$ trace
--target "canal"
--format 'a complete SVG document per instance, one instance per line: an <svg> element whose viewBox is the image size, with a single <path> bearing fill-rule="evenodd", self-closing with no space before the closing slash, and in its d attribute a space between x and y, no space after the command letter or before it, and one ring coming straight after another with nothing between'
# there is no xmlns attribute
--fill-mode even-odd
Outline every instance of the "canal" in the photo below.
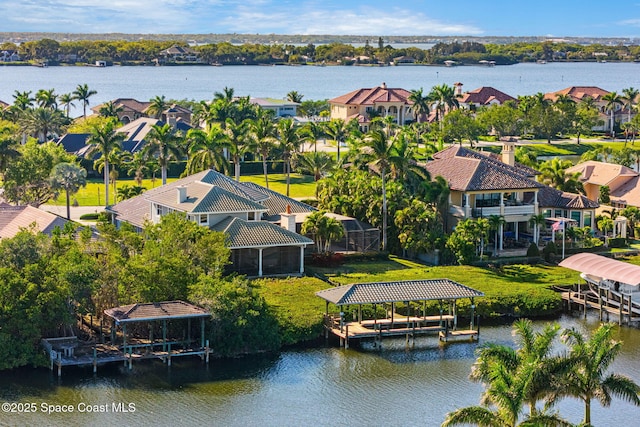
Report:
<svg viewBox="0 0 640 427"><path fill-rule="evenodd" d="M483 387L467 380L478 345L489 342L513 345L510 325L483 326L479 344L464 342L441 345L435 337L417 338L415 348L406 349L404 340L384 339L382 351L367 344L347 350L331 345L288 350L272 355L263 355L213 362L207 366L198 359L176 358L170 368L159 362L135 363L131 371L120 365L99 367L97 376L89 369L66 369L60 379L47 369L25 369L3 373L0 379L0 399L4 405L0 425L85 425L110 426L114 425L318 426L439 426L448 412L460 407L477 404ZM614 364L614 370L640 383L640 329L624 327L619 331L618 338L624 342L622 351ZM592 419L594 426L637 425L640 409L615 399L609 409L594 404ZM578 400L566 399L557 408L563 416L576 424L581 420L583 407ZM575 327L583 331L593 330L598 324L597 319L564 316L558 320L563 328ZM6 412L7 404L17 412ZM535 322L536 328L542 327L545 322Z"/></svg>

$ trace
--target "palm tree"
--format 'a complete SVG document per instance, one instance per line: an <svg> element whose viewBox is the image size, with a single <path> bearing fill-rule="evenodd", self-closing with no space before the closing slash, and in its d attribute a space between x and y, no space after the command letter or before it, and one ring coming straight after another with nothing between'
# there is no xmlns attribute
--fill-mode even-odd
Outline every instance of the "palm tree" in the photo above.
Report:
<svg viewBox="0 0 640 427"><path fill-rule="evenodd" d="M539 169L541 180L544 183L562 191L575 192L582 192L582 185L579 179L580 173L578 173L567 175L565 170L572 166L572 164L570 160L562 160L555 156L554 158L541 164Z"/></svg>
<svg viewBox="0 0 640 427"><path fill-rule="evenodd" d="M73 102L74 98L73 98L72 94L66 93L58 96L58 100L60 104L64 109L66 114L66 118L70 116L70 108L74 106Z"/></svg>
<svg viewBox="0 0 640 427"><path fill-rule="evenodd" d="M307 152L309 153L304 153L296 157L297 162L297 167L301 173L305 173L314 176L314 181L318 181L334 168L335 163L332 157L328 153L322 152Z"/></svg>
<svg viewBox="0 0 640 427"><path fill-rule="evenodd" d="M98 92L94 90L90 90L87 84L82 85L78 85L72 93L74 99L81 101L83 106L83 117L86 118L86 109L89 104L89 98Z"/></svg>
<svg viewBox="0 0 640 427"><path fill-rule="evenodd" d="M341 144L345 142L345 141L349 135L349 127L346 122L342 119L334 119L327 123L326 134L336 142L337 148L337 162L340 163L340 150Z"/></svg>
<svg viewBox="0 0 640 427"><path fill-rule="evenodd" d="M111 117L119 120L119 115L125 108L120 104L114 104L113 101L109 101L101 105L99 112L99 116L107 118Z"/></svg>
<svg viewBox="0 0 640 427"><path fill-rule="evenodd" d="M514 322L514 332L521 344L517 350L505 345L491 344L479 350L479 355L472 369L470 379L485 383L485 390L482 395L481 405L459 409L448 414L442 426L446 426L475 424L481 426L570 426L571 424L554 414L548 414L536 408L536 403L546 397L553 389L553 378L567 371L571 366L564 358L550 356L553 343L559 332L559 325L548 325L543 331L535 333L529 320L524 319ZM529 413L520 421L522 410L525 405L529 406Z"/></svg>
<svg viewBox="0 0 640 427"><path fill-rule="evenodd" d="M317 252L328 252L332 241L339 239L344 235L344 229L342 223L334 218L326 216L324 211L318 211L314 212L306 218L302 225L301 233L312 235L316 244Z"/></svg>
<svg viewBox="0 0 640 427"><path fill-rule="evenodd" d="M13 134L7 129L0 129L0 177L4 177L4 173L13 160L19 157L20 153L18 150L19 142Z"/></svg>
<svg viewBox="0 0 640 427"><path fill-rule="evenodd" d="M304 96L296 91L289 91L291 92L287 93L287 100L291 102L298 103L302 103L302 100Z"/></svg>
<svg viewBox="0 0 640 427"><path fill-rule="evenodd" d="M178 145L181 139L174 132L173 128L168 124L161 125L153 125L151 130L147 135L147 140L148 144L145 148L147 157L156 157L157 161L161 168L162 185L165 185L167 180L167 169L170 160L177 160L182 156L182 151Z"/></svg>
<svg viewBox="0 0 640 427"><path fill-rule="evenodd" d="M612 136L616 135L615 134L614 129L615 120L614 122L614 114L617 107L623 103L622 98L615 92L610 92L602 97L602 100L606 102L605 110L610 112L610 131Z"/></svg>
<svg viewBox="0 0 640 427"><path fill-rule="evenodd" d="M55 89L51 89L47 90L41 89L36 92L35 98L37 105L42 108L51 109L57 109L58 106L57 101L58 96L55 93Z"/></svg>
<svg viewBox="0 0 640 427"><path fill-rule="evenodd" d="M224 132L229 142L228 148L232 161L234 164L234 174L236 182L240 180L241 162L248 147L249 135L248 122L244 121L237 124L233 119L229 118L226 121Z"/></svg>
<svg viewBox="0 0 640 427"><path fill-rule="evenodd" d="M147 159L145 157L145 153L142 151L137 151L132 155L128 161L124 164L127 169L128 175L134 175L134 180L137 186L141 188L144 176L148 169Z"/></svg>
<svg viewBox="0 0 640 427"><path fill-rule="evenodd" d="M317 140L326 136L326 130L323 122L310 121L304 126L304 131L307 135L308 139L312 141L314 145L314 152L317 152Z"/></svg>
<svg viewBox="0 0 640 427"><path fill-rule="evenodd" d="M624 108L628 109L628 122L630 123L632 119L631 115L633 108L634 110L635 103L637 99L640 94L640 90L630 87L622 90L623 94L621 97L622 104Z"/></svg>
<svg viewBox="0 0 640 427"><path fill-rule="evenodd" d="M287 118L278 122L277 127L279 146L282 152L283 158L285 164L286 182L286 195L289 196L290 192L290 179L292 155L298 150L301 138L298 132L298 129L292 119Z"/></svg>
<svg viewBox="0 0 640 427"><path fill-rule="evenodd" d="M546 221L544 214L533 214L529 220L529 224L534 227L534 243L539 244L540 231L541 227L545 225Z"/></svg>
<svg viewBox="0 0 640 427"><path fill-rule="evenodd" d="M265 179L265 185L267 189L269 186L267 160L272 150L277 142L276 134L277 132L276 127L269 115L263 114L249 124L250 132L250 137L252 140L251 146L255 148L262 158L263 167L263 171Z"/></svg>
<svg viewBox="0 0 640 427"><path fill-rule="evenodd" d="M150 100L150 104L146 111L149 115L156 119L160 119L163 113L168 107L169 105L164 95L160 96L156 96Z"/></svg>
<svg viewBox="0 0 640 427"><path fill-rule="evenodd" d="M607 374L608 369L621 350L621 342L614 340L615 324L602 324L592 335L588 340L576 329L568 329L563 332L563 337L570 347L569 359L574 363L574 368L563 378L562 386L557 389L553 397L553 401L561 397L569 396L581 399L585 406L583 425L591 425L591 401L597 399L603 407L609 407L613 395L640 407L640 387L632 380L622 375L616 374Z"/></svg>
<svg viewBox="0 0 640 427"><path fill-rule="evenodd" d="M36 108L26 110L19 119L19 122L23 131L36 137L39 142L45 142L49 137L50 133L56 133L60 130L61 126L67 123L67 119L61 111L47 108L38 107Z"/></svg>
<svg viewBox="0 0 640 427"><path fill-rule="evenodd" d="M494 231L494 256L496 256L498 252L498 233L501 229L506 223L505 217L498 215L490 215L488 218L490 230Z"/></svg>
<svg viewBox="0 0 640 427"><path fill-rule="evenodd" d="M394 143L395 139L388 137L386 133L381 129L371 131L365 135L364 142L365 146L369 148L370 152L363 155L368 159L368 163L376 169L377 173L381 176L382 188L382 251L387 250L387 222L388 212L386 188L386 177L393 161L394 154Z"/></svg>
<svg viewBox="0 0 640 427"><path fill-rule="evenodd" d="M413 103L413 111L417 122L420 123L424 121L423 119L430 113L429 101L429 97L423 94L423 88L419 88L421 89L412 90L408 100Z"/></svg>
<svg viewBox="0 0 640 427"><path fill-rule="evenodd" d="M459 103L453 87L443 83L443 84L434 86L427 98L435 103L436 116L436 120L440 122L441 128L443 124L442 119L446 113L451 110L459 107Z"/></svg>
<svg viewBox="0 0 640 427"><path fill-rule="evenodd" d="M98 158L94 160L93 167L100 174L103 170L107 162L110 168L108 172L110 182L112 186L113 190L114 204L117 200L117 179L119 176L118 168L131 157L130 153L124 151L119 147L114 147L109 153L103 154Z"/></svg>
<svg viewBox="0 0 640 427"><path fill-rule="evenodd" d="M52 189L63 189L66 194L67 219L70 219L70 195L75 193L82 187L86 186L86 179L87 171L83 168L75 164L63 162L56 165L52 171L50 176L50 180Z"/></svg>
<svg viewBox="0 0 640 427"><path fill-rule="evenodd" d="M21 92L16 90L13 95L14 100L13 103L13 108L22 111L32 107L35 100L31 95L31 91L25 91Z"/></svg>
<svg viewBox="0 0 640 427"><path fill-rule="evenodd" d="M234 97L234 89L225 86L222 92L214 92L214 101L221 100L223 100L229 102L229 103L233 101Z"/></svg>
<svg viewBox="0 0 640 427"><path fill-rule="evenodd" d="M87 158L91 159L98 153L105 157L104 167L105 201L105 206L109 206L109 163L108 154L116 147L120 148L125 135L121 133L117 133L114 128L116 124L112 121L108 121L98 125L94 125L91 130L91 134L87 140L87 144L91 147L87 150L86 157Z"/></svg>
<svg viewBox="0 0 640 427"><path fill-rule="evenodd" d="M200 129L190 129L187 133L186 137L188 144L188 159L186 167L186 174L192 174L207 169L213 168L224 173L228 173L229 165L227 159L224 154L224 150L229 148L229 140L223 131L219 127L215 126L206 132Z"/></svg>
<svg viewBox="0 0 640 427"><path fill-rule="evenodd" d="M446 179L438 175L434 180L430 182L427 188L425 196L425 200L435 204L439 216L444 229L447 230L447 221L449 205L450 187Z"/></svg>

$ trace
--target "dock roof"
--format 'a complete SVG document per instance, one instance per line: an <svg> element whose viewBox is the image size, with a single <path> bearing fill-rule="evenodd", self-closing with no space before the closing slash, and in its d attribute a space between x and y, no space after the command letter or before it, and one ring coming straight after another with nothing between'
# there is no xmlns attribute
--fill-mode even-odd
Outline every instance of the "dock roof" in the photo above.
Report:
<svg viewBox="0 0 640 427"><path fill-rule="evenodd" d="M625 284L635 286L640 285L640 266L590 253L580 253L571 256L560 262L559 266L567 268L604 279L615 281Z"/></svg>
<svg viewBox="0 0 640 427"><path fill-rule="evenodd" d="M104 310L105 314L120 323L165 320L174 319L207 317L211 315L207 310L183 301L164 301L166 302L146 303L140 303L127 305Z"/></svg>
<svg viewBox="0 0 640 427"><path fill-rule="evenodd" d="M387 303L409 301L438 300L484 297L484 293L448 279L431 279L425 280L361 283L340 286L316 292L317 296L337 305Z"/></svg>

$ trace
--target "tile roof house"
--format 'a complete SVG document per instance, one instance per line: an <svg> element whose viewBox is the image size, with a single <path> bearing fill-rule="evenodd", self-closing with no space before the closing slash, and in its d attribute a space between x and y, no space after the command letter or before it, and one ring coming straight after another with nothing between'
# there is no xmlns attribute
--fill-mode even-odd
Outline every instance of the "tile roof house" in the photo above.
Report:
<svg viewBox="0 0 640 427"><path fill-rule="evenodd" d="M269 207L267 202L271 197L269 190L263 191L253 186L237 182L224 175L212 170L207 170L148 191L139 196L129 199L107 208L107 211L114 215L116 224L127 222L141 230L146 221L159 222L162 216L172 212L181 212L189 219L201 225L226 234L228 246L231 250L232 269L242 274L257 276L280 274L302 274L304 270L304 251L307 246L313 244L313 240L296 233L295 214L284 211L278 212L283 200L278 200ZM271 217L280 216L279 224L262 219L269 213ZM297 210L303 210L305 205L290 199L290 205L295 206Z"/></svg>
<svg viewBox="0 0 640 427"><path fill-rule="evenodd" d="M159 57L158 62L196 62L200 60L198 53L194 50L189 47L185 46L175 45L159 52Z"/></svg>
<svg viewBox="0 0 640 427"><path fill-rule="evenodd" d="M63 228L68 220L53 214L28 205L15 206L4 203L0 203L0 239L13 237L23 229L28 229L33 226L36 231L44 234L51 235L55 227Z"/></svg>
<svg viewBox="0 0 640 427"><path fill-rule="evenodd" d="M122 109L118 113L118 117L121 123L126 124L139 118L144 117L148 117L146 110L152 104L149 102L142 102L132 98L118 98L111 101L113 105ZM100 110L106 104L101 104L90 108L94 114L99 114Z"/></svg>
<svg viewBox="0 0 640 427"><path fill-rule="evenodd" d="M501 105L508 101L516 101L515 98L492 87L481 87L468 92L462 93L462 83L456 83L455 87L458 98L458 101L461 107L466 108L472 108L472 106L480 106Z"/></svg>
<svg viewBox="0 0 640 427"><path fill-rule="evenodd" d="M534 170L515 163L514 156L514 147L512 142L503 142L502 160L490 155L454 145L433 155L433 160L424 165L432 177L441 176L449 183L450 194L448 226L453 227L459 220L496 215L503 217L506 223L499 232L501 251L504 237L514 237L517 241L520 236L530 231L529 219L534 215L542 213L548 217L561 217L574 218L583 226L594 226L595 210L598 205L577 194L564 193L546 186L536 181ZM533 240L538 235L534 231Z"/></svg>
<svg viewBox="0 0 640 427"><path fill-rule="evenodd" d="M610 114L606 109L607 102L601 99L610 92L595 86L572 86L562 90L545 94L545 98L554 101L561 95L566 95L575 102L578 103L589 97L592 98L599 111L599 118L603 120L603 125L594 127L593 130L610 131ZM621 114L624 112L621 106L618 106L614 112L614 118L619 117L622 121L626 121L627 114Z"/></svg>
<svg viewBox="0 0 640 427"><path fill-rule="evenodd" d="M395 122L402 125L415 119L412 108L413 102L409 100L411 92L400 88L388 88L384 82L380 86L372 88L367 88L359 89L329 100L331 119L342 119L346 121L354 119L358 120L362 131L368 131L372 112L381 117L392 116L395 120Z"/></svg>
<svg viewBox="0 0 640 427"><path fill-rule="evenodd" d="M587 197L592 200L598 200L600 195L600 188L608 185L610 194L610 204L614 207L623 208L627 206L631 206L640 207L640 174L632 169L625 166L609 163L594 161L587 161L576 165L566 170L566 174L580 173L579 179L583 184Z"/></svg>

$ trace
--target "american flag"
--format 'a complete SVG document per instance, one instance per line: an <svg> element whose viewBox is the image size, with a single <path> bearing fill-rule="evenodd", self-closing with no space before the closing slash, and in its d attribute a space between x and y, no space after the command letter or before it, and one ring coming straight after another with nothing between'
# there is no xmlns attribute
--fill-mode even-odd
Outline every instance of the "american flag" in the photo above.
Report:
<svg viewBox="0 0 640 427"><path fill-rule="evenodd" d="M562 229L563 231L564 227L564 221L556 221L552 226L552 230L554 231L558 231Z"/></svg>

